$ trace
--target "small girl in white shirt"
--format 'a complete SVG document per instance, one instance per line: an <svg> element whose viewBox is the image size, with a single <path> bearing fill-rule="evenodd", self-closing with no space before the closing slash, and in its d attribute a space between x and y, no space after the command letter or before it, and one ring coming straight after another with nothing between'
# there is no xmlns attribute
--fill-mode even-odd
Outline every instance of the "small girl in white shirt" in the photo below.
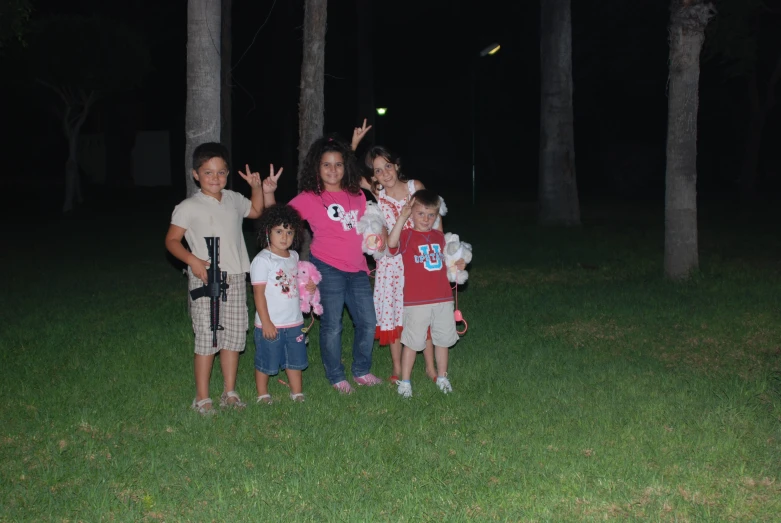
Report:
<svg viewBox="0 0 781 523"><path fill-rule="evenodd" d="M299 402L305 401L302 389L302 371L308 367L305 334L302 330L303 320L299 299L297 280L297 266L299 258L297 252L291 249L302 231L302 220L297 211L288 205L277 205L264 211L260 218L258 241L261 250L251 263L250 274L256 310L254 339L256 348L254 361L257 392L257 403L272 403L272 398L268 391L269 377L278 373L280 369L285 369L290 388L290 399ZM306 289L313 293L317 287L310 280Z"/></svg>

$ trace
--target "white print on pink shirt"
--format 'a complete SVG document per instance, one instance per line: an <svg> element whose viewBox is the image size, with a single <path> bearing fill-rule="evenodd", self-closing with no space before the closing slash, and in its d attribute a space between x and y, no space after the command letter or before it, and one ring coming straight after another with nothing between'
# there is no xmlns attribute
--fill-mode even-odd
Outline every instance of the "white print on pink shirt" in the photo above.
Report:
<svg viewBox="0 0 781 523"><path fill-rule="evenodd" d="M332 203L325 209L330 220L341 222L344 231L350 231L357 225L358 219L358 210L345 211L344 207L337 203Z"/></svg>

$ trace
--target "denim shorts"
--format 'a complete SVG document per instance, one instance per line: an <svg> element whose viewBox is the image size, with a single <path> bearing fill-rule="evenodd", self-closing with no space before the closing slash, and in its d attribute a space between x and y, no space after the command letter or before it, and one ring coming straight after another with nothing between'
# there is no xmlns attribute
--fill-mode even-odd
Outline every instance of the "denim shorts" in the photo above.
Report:
<svg viewBox="0 0 781 523"><path fill-rule="evenodd" d="M261 329L256 327L254 334L255 345L256 349L254 363L256 369L262 373L269 375L276 375L280 369L303 370L308 367L308 361L305 340L305 335L302 331L302 325L293 327L277 329L277 337L273 340L268 340L264 337Z"/></svg>

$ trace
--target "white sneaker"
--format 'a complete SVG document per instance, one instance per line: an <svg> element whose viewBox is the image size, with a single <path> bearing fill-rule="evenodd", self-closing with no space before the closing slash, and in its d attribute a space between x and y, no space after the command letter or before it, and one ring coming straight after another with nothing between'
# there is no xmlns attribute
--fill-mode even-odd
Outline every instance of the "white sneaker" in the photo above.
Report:
<svg viewBox="0 0 781 523"><path fill-rule="evenodd" d="M443 393L447 394L452 392L452 387L447 377L438 377L436 383L439 388Z"/></svg>
<svg viewBox="0 0 781 523"><path fill-rule="evenodd" d="M411 383L399 380L395 383L397 383L397 391L399 395L405 398L409 398L412 397L412 390Z"/></svg>

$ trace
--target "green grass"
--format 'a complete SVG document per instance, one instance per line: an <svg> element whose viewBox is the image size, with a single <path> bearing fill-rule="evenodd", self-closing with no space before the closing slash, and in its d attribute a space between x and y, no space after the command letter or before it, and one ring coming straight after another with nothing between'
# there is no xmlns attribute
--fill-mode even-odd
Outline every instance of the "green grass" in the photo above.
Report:
<svg viewBox="0 0 781 523"><path fill-rule="evenodd" d="M753 222L727 209L703 209L701 271L689 282L678 286L662 279L662 214L654 209L584 208L584 227L575 231L538 229L525 211L505 211L500 226L453 215L447 226L475 245L469 285L458 297L470 330L451 353L452 396L442 395L426 378L420 361L413 376L414 398L401 400L391 385L358 390L350 397L335 395L325 379L313 328L309 370L304 373L306 404L285 401L285 387L273 381L271 392L282 401L203 418L192 412L192 338L185 303L186 281L167 261L163 246L168 214L124 210L113 215L87 213L57 224L31 225L12 233L0 258L3 273L0 350L0 521L262 520L395 521L441 520L582 521L619 519L662 521L774 521L781 512L781 240L772 221ZM252 337L240 362L238 391L246 400L254 398ZM374 371L382 377L391 374L387 349L376 349ZM221 373L215 364L211 396L221 391Z"/></svg>

